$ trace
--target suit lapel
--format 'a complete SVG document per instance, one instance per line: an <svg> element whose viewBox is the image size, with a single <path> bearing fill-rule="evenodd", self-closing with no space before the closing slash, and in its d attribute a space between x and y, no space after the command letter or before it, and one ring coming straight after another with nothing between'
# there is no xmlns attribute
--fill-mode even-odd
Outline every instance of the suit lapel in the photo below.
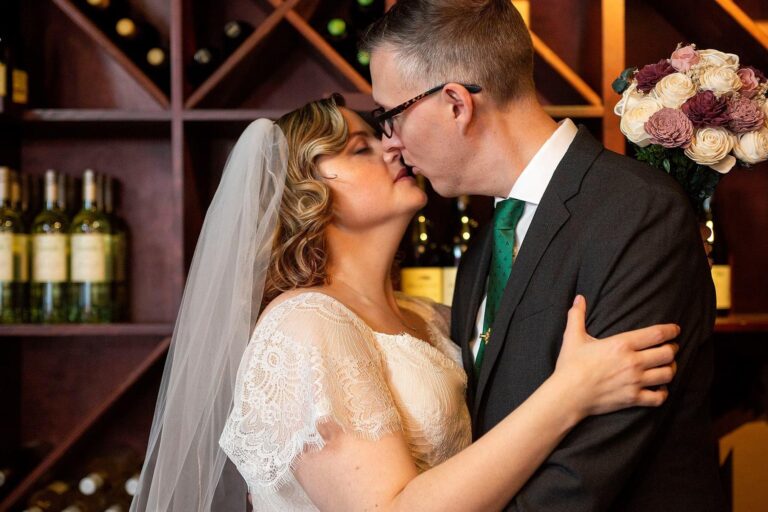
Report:
<svg viewBox="0 0 768 512"><path fill-rule="evenodd" d="M580 127L579 132L555 171L538 207L513 266L494 322L491 328L492 334L486 347L483 364L478 378L472 408L472 417L476 419L488 380L507 338L506 334L517 307L521 300L533 274L547 248L560 229L571 215L564 203L577 193L584 175L603 148L601 144L590 135L586 128ZM488 264L485 268L487 274Z"/></svg>

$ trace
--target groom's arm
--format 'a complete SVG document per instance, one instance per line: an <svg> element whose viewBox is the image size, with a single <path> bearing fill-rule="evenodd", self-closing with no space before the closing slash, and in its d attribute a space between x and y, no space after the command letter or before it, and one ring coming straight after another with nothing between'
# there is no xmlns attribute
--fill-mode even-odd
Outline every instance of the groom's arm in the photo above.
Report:
<svg viewBox="0 0 768 512"><path fill-rule="evenodd" d="M681 326L682 332L676 341L681 347L677 357L678 373L669 388L670 394L666 404L659 409L633 408L606 415L587 418L559 446L508 507L512 511L543 511L596 512L617 506L616 498L626 486L644 455L655 449L654 441L660 422L672 416L663 428L676 428L678 417L683 424L705 409L711 375L709 352L698 350L710 337L714 319L714 302L706 260L691 209L683 197L671 188L660 187L634 195L634 201L615 206L621 221L611 229L600 252L609 247L610 257L590 257L588 248L582 253L586 270L586 279L580 278L578 293L585 293L589 310L588 333L599 338L657 323L675 322ZM687 475L680 475L682 485Z"/></svg>

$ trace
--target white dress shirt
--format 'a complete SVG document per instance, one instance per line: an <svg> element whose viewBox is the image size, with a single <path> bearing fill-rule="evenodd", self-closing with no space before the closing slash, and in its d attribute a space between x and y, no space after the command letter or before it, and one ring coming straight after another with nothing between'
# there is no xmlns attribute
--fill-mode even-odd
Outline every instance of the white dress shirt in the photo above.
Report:
<svg viewBox="0 0 768 512"><path fill-rule="evenodd" d="M564 156L574 139L578 130L575 124L569 119L564 119L550 137L539 149L517 179L507 198L514 198L525 202L523 211L515 230L514 258L516 258L538 206L555 170ZM479 336L483 329L487 294L481 302L477 315L476 329L472 343L473 354L476 359L479 343ZM494 205L505 199L496 197Z"/></svg>

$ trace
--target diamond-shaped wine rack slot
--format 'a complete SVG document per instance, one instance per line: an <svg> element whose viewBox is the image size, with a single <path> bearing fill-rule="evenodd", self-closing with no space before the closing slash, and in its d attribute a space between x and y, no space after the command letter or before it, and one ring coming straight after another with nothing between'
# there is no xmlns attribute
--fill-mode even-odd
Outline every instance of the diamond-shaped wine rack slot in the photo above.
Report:
<svg viewBox="0 0 768 512"><path fill-rule="evenodd" d="M228 76L232 73L234 69L255 52L260 44L267 38L282 20L292 13L292 9L298 4L300 0L288 0L283 3L278 3L274 10L256 29L218 68L211 76L207 78L187 100L184 105L188 109L194 108L198 105Z"/></svg>
<svg viewBox="0 0 768 512"><path fill-rule="evenodd" d="M371 94L372 90L370 83L361 75L300 15L292 9L287 12L285 17L288 22L337 69L361 92L367 94ZM268 0L276 8L286 3L281 0Z"/></svg>
<svg viewBox="0 0 768 512"><path fill-rule="evenodd" d="M153 366L163 360L171 343L171 337L165 337L147 356L114 390L104 401L92 410L90 414L71 431L40 463L33 471L26 476L0 504L0 510L10 510L14 505L18 506L22 498L27 495L40 480L53 469L60 460L116 405L118 401L140 382Z"/></svg>
<svg viewBox="0 0 768 512"><path fill-rule="evenodd" d="M168 96L119 48L85 15L69 0L52 0L55 5L82 30L102 49L109 55L142 87L164 108L168 108L170 104Z"/></svg>
<svg viewBox="0 0 768 512"><path fill-rule="evenodd" d="M550 114L556 117L562 117L556 114L573 115L574 111L583 114L578 117L602 117L604 109L602 99L565 61L540 38L533 31L529 31L532 39L535 53L539 56L551 67L588 102L588 105L560 106L549 106L545 108Z"/></svg>

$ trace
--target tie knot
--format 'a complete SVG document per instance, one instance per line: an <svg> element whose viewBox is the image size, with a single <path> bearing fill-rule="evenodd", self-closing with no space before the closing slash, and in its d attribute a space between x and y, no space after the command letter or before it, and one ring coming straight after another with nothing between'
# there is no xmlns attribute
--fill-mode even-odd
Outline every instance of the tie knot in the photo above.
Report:
<svg viewBox="0 0 768 512"><path fill-rule="evenodd" d="M509 198L498 203L495 208L493 220L494 222L494 228L498 230L514 230L523 212L525 201Z"/></svg>

